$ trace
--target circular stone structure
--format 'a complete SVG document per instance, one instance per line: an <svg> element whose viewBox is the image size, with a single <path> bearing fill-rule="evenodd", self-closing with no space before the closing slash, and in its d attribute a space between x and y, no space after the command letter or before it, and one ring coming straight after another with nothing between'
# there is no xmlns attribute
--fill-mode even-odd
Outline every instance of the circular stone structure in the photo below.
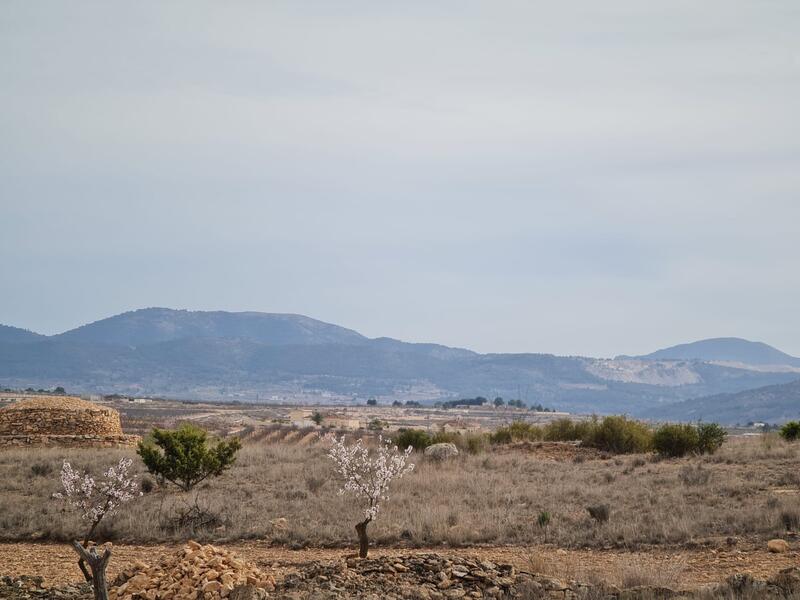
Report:
<svg viewBox="0 0 800 600"><path fill-rule="evenodd" d="M18 446L45 445L78 447L83 446L106 447L134 445L138 437L123 434L119 414L116 410L98 405L72 396L41 396L26 397L0 410L0 447Z"/></svg>

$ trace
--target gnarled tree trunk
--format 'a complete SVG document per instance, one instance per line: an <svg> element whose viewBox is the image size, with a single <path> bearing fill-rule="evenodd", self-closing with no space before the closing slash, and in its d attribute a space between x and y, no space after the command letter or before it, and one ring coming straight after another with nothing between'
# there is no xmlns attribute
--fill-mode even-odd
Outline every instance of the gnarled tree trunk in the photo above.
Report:
<svg viewBox="0 0 800 600"><path fill-rule="evenodd" d="M97 553L97 549L94 547L87 549L79 542L73 541L73 547L80 557L82 562L88 564L91 571L91 578L95 600L108 600L108 594L106 582L106 569L111 556L111 552L110 548L106 548L102 556Z"/></svg>
<svg viewBox="0 0 800 600"><path fill-rule="evenodd" d="M367 526L371 520L369 518L359 523L355 526L359 539L359 558L366 558L368 554L369 542L367 534Z"/></svg>

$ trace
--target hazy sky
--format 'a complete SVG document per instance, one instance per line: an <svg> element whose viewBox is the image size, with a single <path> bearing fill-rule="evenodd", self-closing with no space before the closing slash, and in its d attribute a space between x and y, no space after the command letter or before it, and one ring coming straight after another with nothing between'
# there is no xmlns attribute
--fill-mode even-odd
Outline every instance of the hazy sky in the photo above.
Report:
<svg viewBox="0 0 800 600"><path fill-rule="evenodd" d="M301 313L377 336L446 343L486 351L525 351L606 356L633 353L710 336L743 336L800 354L800 4L795 0L515 2L40 2L4 0L0 9L0 322L51 334L122 311L147 306Z"/></svg>

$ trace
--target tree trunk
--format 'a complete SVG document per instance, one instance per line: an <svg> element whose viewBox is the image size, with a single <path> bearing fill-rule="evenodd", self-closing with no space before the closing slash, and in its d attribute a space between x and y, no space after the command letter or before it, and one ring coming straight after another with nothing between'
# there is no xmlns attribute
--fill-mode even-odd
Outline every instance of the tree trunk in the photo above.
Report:
<svg viewBox="0 0 800 600"><path fill-rule="evenodd" d="M368 554L369 544L367 533L367 525L370 523L371 519L367 519L364 521L359 523L355 526L359 539L359 558L366 558Z"/></svg>
<svg viewBox="0 0 800 600"><path fill-rule="evenodd" d="M74 540L73 547L80 557L82 562L88 564L91 571L91 578L95 600L108 600L108 593L106 583L106 569L111 556L111 549L107 547L102 556L98 555L96 547L93 547L87 550L83 545Z"/></svg>

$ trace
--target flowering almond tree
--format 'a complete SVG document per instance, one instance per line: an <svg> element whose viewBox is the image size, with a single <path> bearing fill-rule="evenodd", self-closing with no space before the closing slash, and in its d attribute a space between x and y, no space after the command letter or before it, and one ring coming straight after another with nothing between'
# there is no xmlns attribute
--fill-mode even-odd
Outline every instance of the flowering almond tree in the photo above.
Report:
<svg viewBox="0 0 800 600"><path fill-rule="evenodd" d="M95 595L98 600L107 598L105 579L105 569L112 552L107 548L103 556L99 556L94 548L86 551L91 537L102 520L107 516L113 515L124 504L141 494L134 476L129 476L128 470L132 463L132 459L122 458L117 465L109 467L103 474L103 478L98 481L88 473L75 470L66 460L63 464L60 477L63 491L53 494L54 498L62 501L80 513L82 518L90 524L82 544L76 541L73 546L80 557L78 564L87 581L92 581ZM92 572L90 576L84 563L89 563Z"/></svg>
<svg viewBox="0 0 800 600"><path fill-rule="evenodd" d="M330 436L332 446L328 454L335 464L335 468L344 481L338 494L351 493L362 502L364 519L355 526L359 539L359 557L366 558L368 554L368 545L367 526L379 513L381 502L388 501L388 489L391 481L413 470L415 464L406 462L413 449L410 445L404 452L400 452L397 447L379 437L378 447L372 452L364 446L360 438L355 444L347 445L344 435L340 438Z"/></svg>

